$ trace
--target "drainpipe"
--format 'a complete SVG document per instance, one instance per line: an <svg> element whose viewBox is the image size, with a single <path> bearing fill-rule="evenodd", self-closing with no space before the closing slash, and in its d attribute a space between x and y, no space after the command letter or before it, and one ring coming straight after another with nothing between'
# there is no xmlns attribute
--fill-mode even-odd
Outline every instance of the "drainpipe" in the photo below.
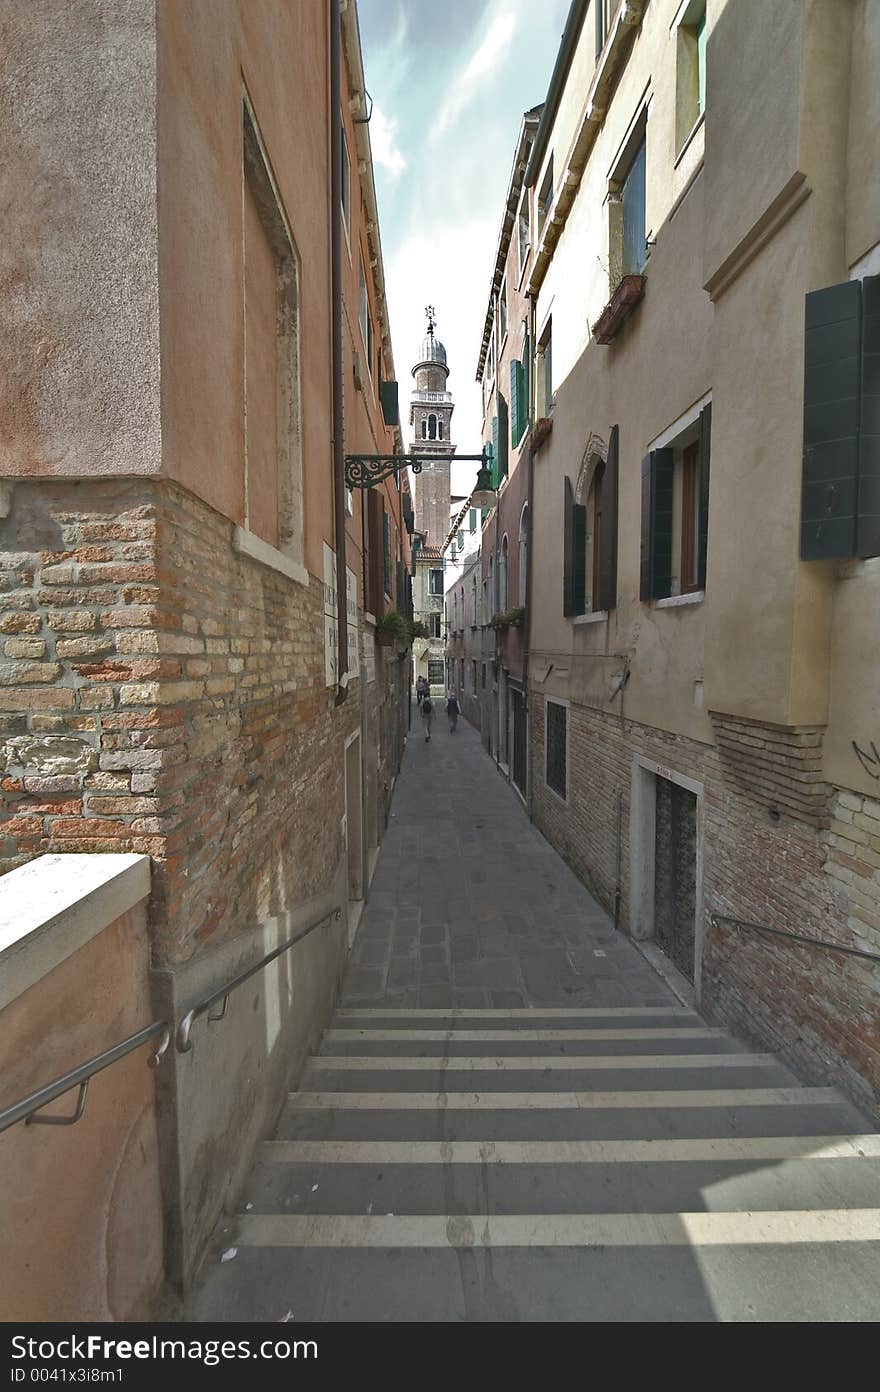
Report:
<svg viewBox="0 0 880 1392"><path fill-rule="evenodd" d="M530 439L529 448L527 493L529 526L527 542L526 571L526 614L523 634L524 652L523 686L526 705L527 739L527 794L526 803L529 819L533 821L533 782L531 762L528 756L530 741L530 702L529 698L530 646L532 617L534 513L533 508L534 476L534 447ZM534 295L530 291L526 293L529 303L529 346L530 360L527 366L529 377L529 420L528 425L530 436L535 423L535 385L532 367L535 357L536 304Z"/></svg>
<svg viewBox="0 0 880 1392"><path fill-rule="evenodd" d="M342 260L341 79L341 39L340 0L330 0L331 205L332 403L333 475L334 495L334 534L336 546L337 636L337 687L335 706L341 705L347 697L347 610L343 394L342 312Z"/></svg>

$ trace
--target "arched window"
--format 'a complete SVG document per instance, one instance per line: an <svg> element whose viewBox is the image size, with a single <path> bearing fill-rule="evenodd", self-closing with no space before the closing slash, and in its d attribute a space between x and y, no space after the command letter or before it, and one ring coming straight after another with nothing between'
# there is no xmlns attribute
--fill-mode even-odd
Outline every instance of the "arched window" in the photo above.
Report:
<svg viewBox="0 0 880 1392"><path fill-rule="evenodd" d="M490 555L488 565L488 590L489 612L487 616L487 622L491 619L498 610L495 583L494 557Z"/></svg>
<svg viewBox="0 0 880 1392"><path fill-rule="evenodd" d="M428 438L432 440L437 439L437 418L435 414L431 413L428 417Z"/></svg>
<svg viewBox="0 0 880 1392"><path fill-rule="evenodd" d="M443 439L443 425L442 420L438 420L438 433L437 437L440 441Z"/></svg>
<svg viewBox="0 0 880 1392"><path fill-rule="evenodd" d="M477 622L477 587L476 574L472 578L472 595L471 618L471 623L476 626Z"/></svg>
<svg viewBox="0 0 880 1392"><path fill-rule="evenodd" d="M427 422L424 417L421 422L421 437L426 440L427 437Z"/></svg>
<svg viewBox="0 0 880 1392"><path fill-rule="evenodd" d="M499 564L498 580L499 584L499 612L506 613L508 608L508 539L506 533L502 540Z"/></svg>
<svg viewBox="0 0 880 1392"><path fill-rule="evenodd" d="M525 607L526 603L528 548L529 511L527 503L523 508L520 522L519 545L518 602L520 607Z"/></svg>

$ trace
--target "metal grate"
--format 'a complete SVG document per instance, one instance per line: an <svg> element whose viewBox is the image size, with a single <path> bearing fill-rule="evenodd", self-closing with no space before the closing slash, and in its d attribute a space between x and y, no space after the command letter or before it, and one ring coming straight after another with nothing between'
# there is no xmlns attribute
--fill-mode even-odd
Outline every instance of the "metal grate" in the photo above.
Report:
<svg viewBox="0 0 880 1392"><path fill-rule="evenodd" d="M546 785L563 798L567 798L567 707L548 699L546 706Z"/></svg>

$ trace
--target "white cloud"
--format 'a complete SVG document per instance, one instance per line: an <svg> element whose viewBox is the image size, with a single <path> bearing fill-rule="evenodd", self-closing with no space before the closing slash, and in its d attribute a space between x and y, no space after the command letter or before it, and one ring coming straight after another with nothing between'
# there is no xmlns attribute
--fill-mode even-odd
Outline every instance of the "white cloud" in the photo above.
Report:
<svg viewBox="0 0 880 1392"><path fill-rule="evenodd" d="M386 116L378 104L374 103L370 125L370 136L373 160L375 164L385 169L393 178L397 178L406 167L406 161L397 143L398 120Z"/></svg>
<svg viewBox="0 0 880 1392"><path fill-rule="evenodd" d="M504 60L511 46L517 22L515 15L508 10L495 16L485 36L472 56L465 69L455 81L449 94L442 107L432 134L434 139L452 125L478 93L480 80L488 77Z"/></svg>

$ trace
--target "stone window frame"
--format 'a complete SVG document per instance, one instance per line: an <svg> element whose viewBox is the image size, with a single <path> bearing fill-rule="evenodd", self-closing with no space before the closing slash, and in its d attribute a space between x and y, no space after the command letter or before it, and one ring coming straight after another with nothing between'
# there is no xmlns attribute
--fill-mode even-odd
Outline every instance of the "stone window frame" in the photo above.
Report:
<svg viewBox="0 0 880 1392"><path fill-rule="evenodd" d="M575 502L586 507L587 527L585 553L585 608L583 614L573 616L573 624L599 622L608 618L608 610L594 610L591 605L596 587L596 554L594 534L595 526L594 486L600 469L604 469L608 454L608 442L597 433L591 432L584 451L575 489Z"/></svg>
<svg viewBox="0 0 880 1392"><path fill-rule="evenodd" d="M303 478L300 304L301 260L274 176L250 96L242 87L242 212L244 208L246 180L258 205L265 230L276 259L278 282L277 290L278 440L278 501L279 547L252 533L248 524L248 483L246 437L243 462L244 480L244 522L233 529L233 547L241 553L307 587L310 578L304 562L304 483Z"/></svg>

